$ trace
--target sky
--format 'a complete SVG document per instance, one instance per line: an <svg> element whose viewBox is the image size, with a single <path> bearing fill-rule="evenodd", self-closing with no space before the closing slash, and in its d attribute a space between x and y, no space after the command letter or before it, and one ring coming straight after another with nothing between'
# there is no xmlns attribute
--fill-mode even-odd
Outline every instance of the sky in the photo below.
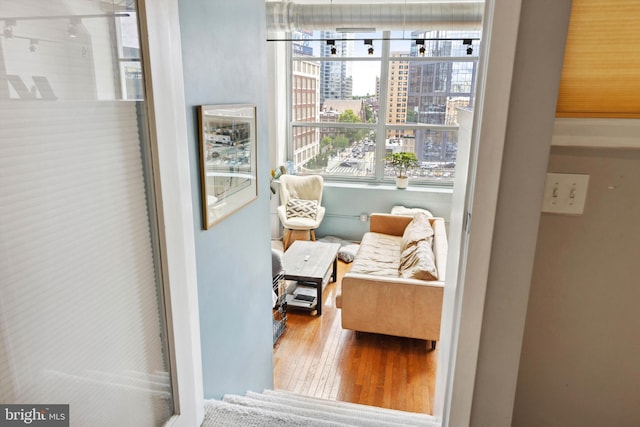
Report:
<svg viewBox="0 0 640 427"><path fill-rule="evenodd" d="M376 90L376 77L380 76L380 62L358 61L354 61L352 66L353 80L353 90L352 94L355 96L374 95ZM372 34L355 33L354 38L355 56L364 57L368 57L367 53L368 45L364 45L363 38L372 36ZM391 51L404 51L409 52L411 43L413 43L409 40L391 40ZM373 40L373 44L375 52L375 56L379 58L382 47L382 40ZM401 32L392 32L392 37L397 37L399 38L405 35ZM374 36L381 37L380 32Z"/></svg>
<svg viewBox="0 0 640 427"><path fill-rule="evenodd" d="M352 94L355 96L374 95L376 90L376 78L380 73L380 66L379 62L354 62L352 70L353 74L353 90Z"/></svg>
<svg viewBox="0 0 640 427"><path fill-rule="evenodd" d="M352 62L353 84L353 89L352 93L354 96L375 95L376 77L380 75L380 62L358 61ZM368 45L367 47L361 39L354 42L355 52L355 56L367 56ZM381 46L381 42L377 40L374 43L374 49ZM355 37L359 37L363 34L355 34ZM376 56L379 56L379 51Z"/></svg>

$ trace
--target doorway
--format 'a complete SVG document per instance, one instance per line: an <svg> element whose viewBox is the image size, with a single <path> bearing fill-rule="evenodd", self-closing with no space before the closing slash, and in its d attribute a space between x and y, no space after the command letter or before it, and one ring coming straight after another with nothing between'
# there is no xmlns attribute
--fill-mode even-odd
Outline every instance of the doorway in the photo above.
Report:
<svg viewBox="0 0 640 427"><path fill-rule="evenodd" d="M461 409L458 413L463 419L470 411L476 360L479 346L480 329L495 210L509 99L510 82L513 72L513 55L519 22L520 2L508 2L497 0L485 2L485 20L483 24L484 58L479 66L478 93L474 108L476 112L469 137L469 167L464 180L460 183L452 210L449 232L450 254L447 281L452 281L446 292L442 336L446 336L439 345L438 373L434 414L446 421L453 405ZM474 289L464 289L465 277L474 277ZM470 240L469 229L473 225L474 240Z"/></svg>

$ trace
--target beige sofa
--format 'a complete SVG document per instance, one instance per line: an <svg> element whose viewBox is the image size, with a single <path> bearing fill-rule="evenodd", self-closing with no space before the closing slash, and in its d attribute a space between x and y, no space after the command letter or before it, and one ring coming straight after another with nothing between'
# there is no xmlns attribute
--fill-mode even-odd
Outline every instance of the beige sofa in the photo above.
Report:
<svg viewBox="0 0 640 427"><path fill-rule="evenodd" d="M349 272L344 275L341 284L341 291L336 298L336 306L342 310L342 327L352 330L428 340L433 348L439 339L447 252L448 247L444 219L422 217L422 226L427 220L433 230L431 268L435 267L435 271L428 273L412 270L401 270L401 263L406 267L401 249L412 250L406 247L409 229L416 231L416 223L413 217L387 214L371 214L370 231L364 234L360 247ZM422 249L427 243L420 243Z"/></svg>

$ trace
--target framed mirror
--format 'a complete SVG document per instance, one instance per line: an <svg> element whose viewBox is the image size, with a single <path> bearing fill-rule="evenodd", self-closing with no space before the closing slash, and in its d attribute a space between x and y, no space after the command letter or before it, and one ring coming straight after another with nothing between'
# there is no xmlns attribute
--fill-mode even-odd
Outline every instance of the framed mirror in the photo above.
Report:
<svg viewBox="0 0 640 427"><path fill-rule="evenodd" d="M200 139L200 153L203 218L203 227L208 230L214 225L257 198L256 143L256 106L247 104L234 104L230 105L203 105L198 107Z"/></svg>

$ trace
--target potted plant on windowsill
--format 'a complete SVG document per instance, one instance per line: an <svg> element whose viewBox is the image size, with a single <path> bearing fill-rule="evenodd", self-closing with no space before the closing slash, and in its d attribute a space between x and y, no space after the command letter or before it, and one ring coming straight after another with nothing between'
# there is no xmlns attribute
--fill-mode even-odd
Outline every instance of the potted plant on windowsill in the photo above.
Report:
<svg viewBox="0 0 640 427"><path fill-rule="evenodd" d="M387 157L387 161L390 166L394 168L396 179L396 185L398 189L405 189L408 184L408 171L411 170L418 165L418 160L414 152L397 152L391 154Z"/></svg>

